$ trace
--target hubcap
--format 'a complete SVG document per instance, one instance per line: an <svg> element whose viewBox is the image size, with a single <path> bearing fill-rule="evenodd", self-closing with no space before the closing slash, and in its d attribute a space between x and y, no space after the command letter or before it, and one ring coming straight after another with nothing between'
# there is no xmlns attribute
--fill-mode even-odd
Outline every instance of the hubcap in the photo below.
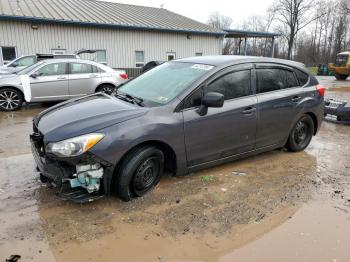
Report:
<svg viewBox="0 0 350 262"><path fill-rule="evenodd" d="M157 180L159 176L159 172L160 170L158 160L155 158L149 158L141 164L138 168L135 174L133 181L133 188L136 194L141 195L148 191L150 189L151 189L154 184Z"/></svg>
<svg viewBox="0 0 350 262"><path fill-rule="evenodd" d="M4 91L0 93L0 107L7 110L11 110L16 108L19 106L20 102L20 100L18 94L12 91Z"/></svg>
<svg viewBox="0 0 350 262"><path fill-rule="evenodd" d="M296 126L295 133L294 132L295 142L299 145L303 144L306 140L308 136L308 127L303 121L299 121Z"/></svg>

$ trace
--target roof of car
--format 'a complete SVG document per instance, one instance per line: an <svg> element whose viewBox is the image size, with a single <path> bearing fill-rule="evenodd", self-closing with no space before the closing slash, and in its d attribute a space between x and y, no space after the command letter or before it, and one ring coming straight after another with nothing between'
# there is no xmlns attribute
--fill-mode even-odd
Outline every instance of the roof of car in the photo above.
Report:
<svg viewBox="0 0 350 262"><path fill-rule="evenodd" d="M56 58L52 59L46 59L42 60L43 62L48 63L65 62L70 62L87 63L100 65L102 65L98 63L90 60L77 59L71 58Z"/></svg>
<svg viewBox="0 0 350 262"><path fill-rule="evenodd" d="M264 57L247 56L229 55L220 55L216 56L199 56L181 59L175 61L182 62L195 63L212 65L215 66L222 66L240 63L249 62L259 62L276 63L283 64L296 67L301 67L301 68L305 67L304 64L295 61L280 59Z"/></svg>

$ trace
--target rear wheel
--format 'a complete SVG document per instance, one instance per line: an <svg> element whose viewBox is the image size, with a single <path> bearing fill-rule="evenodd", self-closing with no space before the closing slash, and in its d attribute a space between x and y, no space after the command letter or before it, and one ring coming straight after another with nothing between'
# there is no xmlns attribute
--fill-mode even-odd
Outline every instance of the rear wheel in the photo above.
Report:
<svg viewBox="0 0 350 262"><path fill-rule="evenodd" d="M335 74L335 78L338 80L346 80L349 75L337 74Z"/></svg>
<svg viewBox="0 0 350 262"><path fill-rule="evenodd" d="M23 97L21 93L17 90L12 88L5 88L0 90L0 110L5 111L14 111L20 109L23 103Z"/></svg>
<svg viewBox="0 0 350 262"><path fill-rule="evenodd" d="M314 124L312 118L308 115L303 115L297 122L292 129L288 139L287 145L290 150L294 152L298 152L303 150L308 146L311 141L314 131Z"/></svg>
<svg viewBox="0 0 350 262"><path fill-rule="evenodd" d="M101 86L97 88L96 92L103 92L107 94L112 94L112 93L115 89L115 87L114 86L105 84L106 85L101 85Z"/></svg>
<svg viewBox="0 0 350 262"><path fill-rule="evenodd" d="M120 167L115 180L116 193L123 201L128 201L135 197L141 197L154 188L158 183L163 173L164 165L164 155L162 151L155 147L151 146L138 148L129 153L123 161Z"/></svg>

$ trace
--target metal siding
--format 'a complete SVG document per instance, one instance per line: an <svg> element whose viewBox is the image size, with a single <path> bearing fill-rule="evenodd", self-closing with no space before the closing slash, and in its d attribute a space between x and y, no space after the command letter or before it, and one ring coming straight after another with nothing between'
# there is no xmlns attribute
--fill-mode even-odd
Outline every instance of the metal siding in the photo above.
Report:
<svg viewBox="0 0 350 262"><path fill-rule="evenodd" d="M35 53L42 53L51 52L51 48L59 48L67 49L67 53L72 53L77 50L84 48L107 49L107 61L109 66L114 67L135 67L135 50L144 51L145 57L145 62L156 60L165 61L167 52L176 52L176 59L187 57L194 56L196 52L201 52L205 55L217 55L221 54L222 38L208 35L191 35L192 39L187 39L187 35L179 33L157 32L137 31L75 26L47 24L39 24L38 30L33 30L30 23L24 22L4 21L0 21L0 46L17 46L17 55L23 55Z"/></svg>

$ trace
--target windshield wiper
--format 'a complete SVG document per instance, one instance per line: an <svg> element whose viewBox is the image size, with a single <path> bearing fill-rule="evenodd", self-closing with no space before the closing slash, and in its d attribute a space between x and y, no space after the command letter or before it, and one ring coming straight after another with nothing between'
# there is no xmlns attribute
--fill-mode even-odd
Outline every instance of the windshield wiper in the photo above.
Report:
<svg viewBox="0 0 350 262"><path fill-rule="evenodd" d="M115 96L127 102L136 104L142 107L144 107L143 100L143 99L136 97L132 96L132 95L119 92L115 92Z"/></svg>

